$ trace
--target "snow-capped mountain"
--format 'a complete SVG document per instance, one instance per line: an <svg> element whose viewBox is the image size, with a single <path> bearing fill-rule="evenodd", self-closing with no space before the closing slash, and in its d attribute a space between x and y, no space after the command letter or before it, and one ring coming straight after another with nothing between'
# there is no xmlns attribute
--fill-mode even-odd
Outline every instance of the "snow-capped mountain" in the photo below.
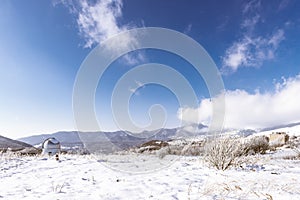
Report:
<svg viewBox="0 0 300 200"><path fill-rule="evenodd" d="M199 130L205 130L206 126L197 124L198 125L193 124L185 127L155 130L151 131L146 131L139 133L133 133L126 131L104 132L82 132L72 131L68 132L64 131L51 134L47 134L37 135L26 137L18 139L20 141L25 142L37 147L41 147L43 141L50 137L55 137L61 143L62 147L67 149L78 148L85 148L88 146L93 149L100 148L104 151L111 148L121 150L136 146L151 140L161 140L165 141L178 138L195 136L195 134L200 134Z"/></svg>
<svg viewBox="0 0 300 200"><path fill-rule="evenodd" d="M153 140L159 140L166 141L171 140L191 138L198 137L202 137L206 135L208 131L208 127L204 125L200 124L192 124L176 128L166 128L157 130L149 131L145 131L137 134L126 131L104 132L80 132L74 131L66 132L66 131L49 134L36 135L23 138L20 138L19 140L38 147L46 139L50 137L54 137L59 140L62 146L66 149L78 149L85 148L93 150L96 149L101 149L101 152L111 151L118 150L123 150ZM268 128L260 130L244 129L225 129L222 133L230 135L237 135L246 137L251 135L258 134L268 134L272 132L276 132L283 131L289 133L289 132L296 133L300 133L300 123L291 124Z"/></svg>

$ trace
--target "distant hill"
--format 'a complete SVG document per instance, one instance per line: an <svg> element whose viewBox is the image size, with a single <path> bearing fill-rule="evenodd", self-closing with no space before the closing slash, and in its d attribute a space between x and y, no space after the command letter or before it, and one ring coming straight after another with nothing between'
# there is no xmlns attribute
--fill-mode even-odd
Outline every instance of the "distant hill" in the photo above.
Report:
<svg viewBox="0 0 300 200"><path fill-rule="evenodd" d="M294 127L300 125L300 122L296 122L298 123L293 123L282 125L270 127L269 128L265 128L259 131L261 131L261 132L274 130L284 128L289 128Z"/></svg>
<svg viewBox="0 0 300 200"><path fill-rule="evenodd" d="M149 141L156 140L166 141L180 139L194 138L203 137L207 134L209 130L207 126L200 124L190 124L176 128L166 128L150 131L144 131L136 134L126 131L104 132L86 132L68 131L70 132L63 131L50 134L44 134L31 136L18 139L23 142L27 143L36 147L40 147L43 141L50 137L55 137L61 144L63 149L70 151L79 151L83 150L85 152L103 152L107 153L115 151L122 150L137 146ZM296 132L300 134L300 123L292 123L294 124L283 125L274 127L266 128L262 130L242 129L227 129L223 130L223 133L229 135L237 135L245 137L262 133L262 131L271 132L275 130L281 130L285 131L294 130L291 132Z"/></svg>
<svg viewBox="0 0 300 200"><path fill-rule="evenodd" d="M265 129L264 129L257 134L261 135L269 135L274 132L285 132L291 136L300 136L300 123L292 123L294 124L290 124L283 126L277 126L273 128Z"/></svg>
<svg viewBox="0 0 300 200"><path fill-rule="evenodd" d="M165 129L161 129L152 131L146 131L136 134L126 131L104 132L82 132L72 131L68 132L64 131L51 134L47 134L37 135L17 139L30 144L39 148L44 140L50 137L55 137L61 144L63 148L68 149L82 149L86 148L90 151L99 150L102 152L109 152L117 150L123 150L131 147L136 146L151 140L161 140L165 141L178 138L195 136L195 135L199 134L199 130L207 127L201 124L192 124L186 129L182 127L178 128Z"/></svg>
<svg viewBox="0 0 300 200"><path fill-rule="evenodd" d="M208 131L208 127L201 124L190 124L182 127L174 128L167 129L167 128L151 131L144 131L140 133L136 134L129 132L124 131L106 132L82 132L72 131L68 132L64 131L51 134L47 134L37 135L21 138L19 140L37 147L40 147L44 140L50 137L55 137L61 143L62 147L66 150L87 150L90 152L110 152L118 150L122 150L137 146L149 141L154 140L160 140L165 141L177 139L183 139L197 137L202 137L206 135ZM260 132L262 131L247 129L229 129L227 130L223 130L223 133L231 135L238 135L246 137ZM287 129L291 129L295 127L299 126L300 123L295 123L286 125L268 128L263 130L273 130L279 127Z"/></svg>
<svg viewBox="0 0 300 200"><path fill-rule="evenodd" d="M45 134L29 136L29 137L20 138L17 140L36 146L40 145L44 142L43 141L50 137L54 137L62 143L69 143L71 144L82 143L77 131L60 131L62 132L58 132L51 134Z"/></svg>
<svg viewBox="0 0 300 200"><path fill-rule="evenodd" d="M19 141L11 139L6 137L0 136L0 150L4 150L9 148L13 150L20 150L26 148L30 148L33 146L24 142Z"/></svg>

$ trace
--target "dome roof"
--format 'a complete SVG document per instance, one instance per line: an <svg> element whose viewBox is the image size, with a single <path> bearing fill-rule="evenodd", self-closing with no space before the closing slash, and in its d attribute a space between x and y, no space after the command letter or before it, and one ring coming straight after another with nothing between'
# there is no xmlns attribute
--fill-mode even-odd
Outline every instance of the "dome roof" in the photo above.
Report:
<svg viewBox="0 0 300 200"><path fill-rule="evenodd" d="M60 148L60 142L54 138L50 138L46 139L43 143L42 148L46 148L53 147L51 148L55 147Z"/></svg>

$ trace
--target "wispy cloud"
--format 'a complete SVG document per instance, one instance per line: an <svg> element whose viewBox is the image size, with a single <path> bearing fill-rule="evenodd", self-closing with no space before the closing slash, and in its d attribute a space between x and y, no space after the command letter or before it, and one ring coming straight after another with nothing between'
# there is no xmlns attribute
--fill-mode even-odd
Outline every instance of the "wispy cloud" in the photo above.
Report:
<svg viewBox="0 0 300 200"><path fill-rule="evenodd" d="M261 8L261 1L259 0L252 0L247 2L246 2L242 10L242 13L245 14L256 12Z"/></svg>
<svg viewBox="0 0 300 200"><path fill-rule="evenodd" d="M188 24L188 26L184 29L183 33L185 34L189 34L191 32L192 28L192 24Z"/></svg>
<svg viewBox="0 0 300 200"><path fill-rule="evenodd" d="M278 7L278 11L280 11L284 9L290 4L290 0L282 0Z"/></svg>
<svg viewBox="0 0 300 200"><path fill-rule="evenodd" d="M256 25L259 21L260 19L260 15L258 14L255 15L249 18L244 19L244 20L241 25L241 29L242 27L246 32L251 33L252 33L252 32L254 29Z"/></svg>
<svg viewBox="0 0 300 200"><path fill-rule="evenodd" d="M300 75L287 79L283 78L275 83L273 92L262 93L257 90L253 95L243 90L227 91L225 99L226 106L225 113L225 120L224 124L226 128L263 128L278 125L286 124L300 121L300 108L297 97L300 90ZM210 99L203 99L199 105L199 107L195 109L191 108L181 108L178 112L178 118L187 122L194 123L201 123L208 124L212 117L212 103Z"/></svg>
<svg viewBox="0 0 300 200"><path fill-rule="evenodd" d="M77 23L80 36L84 39L85 44L84 45L85 48L90 48L98 44L100 44L107 39L119 33L137 27L132 24L121 24L120 22L123 16L122 10L123 6L122 0L98 0L93 3L87 0L82 0L78 1L74 0L62 0L61 3L68 7L71 13L75 15L77 19L76 21ZM121 38L120 36L116 42L107 47L109 50L118 54L121 50L129 48L133 49L138 43L135 38L135 36L131 34L126 34ZM137 63L139 59L144 59L143 55L137 54L135 55L125 56L124 58L128 64L133 64Z"/></svg>
<svg viewBox="0 0 300 200"><path fill-rule="evenodd" d="M250 36L245 35L240 41L234 42L232 46L227 49L223 58L223 64L226 68L222 70L225 71L228 67L233 72L237 70L238 68L243 66L248 67L258 67L262 65L265 60L269 60L273 59L276 51L281 41L284 40L284 30L280 29L273 34L269 36L262 37L260 36L255 38Z"/></svg>
<svg viewBox="0 0 300 200"><path fill-rule="evenodd" d="M243 67L260 67L264 61L274 59L276 51L279 47L279 45L284 39L284 29L279 29L275 30L273 34L261 35L255 34L255 30L257 26L257 24L261 21L261 17L259 13L261 8L261 1L257 0L246 3L242 11L244 19L243 20L240 27L242 32L242 37L233 42L231 46L226 49L225 54L222 58L223 67L222 69L223 73L231 72L235 72L238 68Z"/></svg>
<svg viewBox="0 0 300 200"><path fill-rule="evenodd" d="M144 86L146 85L141 82L136 80L135 83L137 84L133 87L129 88L129 92L133 93L131 94L139 95L140 93L139 94L138 89L146 87Z"/></svg>
<svg viewBox="0 0 300 200"><path fill-rule="evenodd" d="M77 14L78 12L79 2L76 0L52 0L52 4L54 7L61 4L65 6L71 14Z"/></svg>
<svg viewBox="0 0 300 200"><path fill-rule="evenodd" d="M79 28L80 33L85 39L86 43L86 47L90 47L94 44L100 43L104 40L128 28L125 26L120 26L116 23L118 18L122 17L122 0L102 0L91 6L89 2L85 0L80 3L81 8L79 12L77 21Z"/></svg>
<svg viewBox="0 0 300 200"><path fill-rule="evenodd" d="M225 29L228 24L230 20L229 16L224 16L223 18L222 16L221 22L216 28L217 31L221 31L225 30Z"/></svg>

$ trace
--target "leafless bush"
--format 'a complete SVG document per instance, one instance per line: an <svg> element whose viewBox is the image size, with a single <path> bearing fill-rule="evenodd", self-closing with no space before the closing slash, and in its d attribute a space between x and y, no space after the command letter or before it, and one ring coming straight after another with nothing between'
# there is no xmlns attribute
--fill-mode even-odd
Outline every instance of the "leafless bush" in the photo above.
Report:
<svg viewBox="0 0 300 200"><path fill-rule="evenodd" d="M295 158L300 159L300 148L296 147L297 148L293 148L293 149L296 154Z"/></svg>
<svg viewBox="0 0 300 200"><path fill-rule="evenodd" d="M299 138L295 136L292 137L291 136L289 141L288 141L286 145L288 148L295 149L300 148L300 138Z"/></svg>
<svg viewBox="0 0 300 200"><path fill-rule="evenodd" d="M244 153L249 154L256 154L258 153L263 154L267 153L265 152L270 149L269 143L269 139L265 136L256 136L247 141L244 145Z"/></svg>
<svg viewBox="0 0 300 200"><path fill-rule="evenodd" d="M188 144L183 144L171 145L164 147L157 151L157 155L161 158L165 157L166 155L170 155L189 156L196 156L203 155L204 153L204 148L201 142L192 142Z"/></svg>
<svg viewBox="0 0 300 200"><path fill-rule="evenodd" d="M184 148L182 150L182 155L189 156L196 156L203 155L204 153L204 148L202 144L198 143L195 144L191 143L189 144L184 146Z"/></svg>
<svg viewBox="0 0 300 200"><path fill-rule="evenodd" d="M204 158L211 166L215 167L219 170L225 170L234 165L239 165L242 160L243 159L238 159L242 156L246 154L245 152L245 148L241 142L240 139L227 137L223 137L221 138L217 138L213 140L206 143L204 147Z"/></svg>
<svg viewBox="0 0 300 200"><path fill-rule="evenodd" d="M300 145L297 144L293 142L290 142L289 145L290 148L294 151L295 155L283 157L285 158L283 159L296 160L300 159Z"/></svg>
<svg viewBox="0 0 300 200"><path fill-rule="evenodd" d="M157 151L157 154L159 158L162 158L166 156L167 155L181 155L181 154L183 147L184 146L178 145L172 145L164 147Z"/></svg>

